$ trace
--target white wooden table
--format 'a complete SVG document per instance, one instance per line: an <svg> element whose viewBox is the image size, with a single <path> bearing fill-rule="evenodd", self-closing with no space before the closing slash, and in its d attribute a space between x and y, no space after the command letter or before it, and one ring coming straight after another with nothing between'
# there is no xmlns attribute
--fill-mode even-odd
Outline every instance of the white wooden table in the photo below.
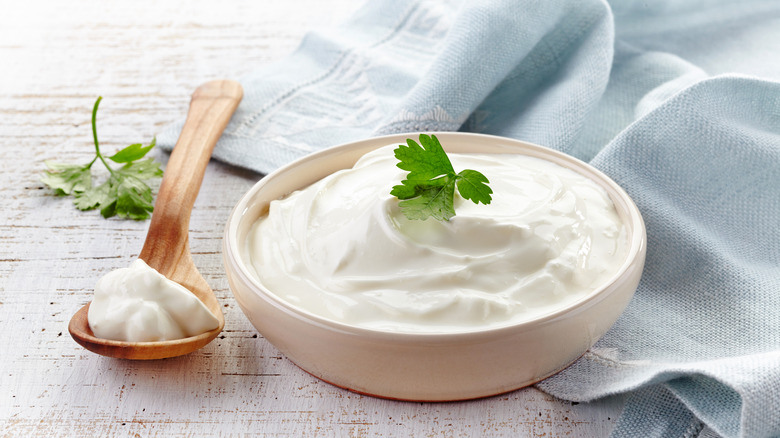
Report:
<svg viewBox="0 0 780 438"><path fill-rule="evenodd" d="M108 152L134 142L148 142L161 128L185 114L190 94L199 83L216 78L233 78L290 53L308 29L341 21L360 5L357 0L209 1L136 1L132 2L11 0L0 3L0 133L2 182L0 194L0 436L242 436L247 433L270 436L608 436L623 405L620 398L581 405L558 400L532 388L478 401L432 404L387 401L347 392L317 380L297 368L256 332L238 308L225 280L220 251L224 223L234 203L261 176L212 161L192 216L190 236L194 260L224 306L227 323L224 333L206 348L184 357L147 363L102 358L81 348L68 336L67 323L75 311L90 299L95 281L105 272L127 265L140 251L148 223L101 218L97 212L78 212L67 199L57 198L38 181L46 159L85 162L92 158L90 114L95 97L103 95L98 125L101 143ZM164 162L168 155L156 150L153 155Z"/></svg>

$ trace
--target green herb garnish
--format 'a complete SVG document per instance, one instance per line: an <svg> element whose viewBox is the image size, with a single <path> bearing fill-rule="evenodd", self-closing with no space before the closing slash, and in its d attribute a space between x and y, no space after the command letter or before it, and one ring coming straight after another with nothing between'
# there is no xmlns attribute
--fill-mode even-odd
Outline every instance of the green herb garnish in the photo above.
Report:
<svg viewBox="0 0 780 438"><path fill-rule="evenodd" d="M137 143L128 146L109 157L104 157L100 151L96 127L96 114L102 97L98 97L92 110L92 130L96 157L86 165L68 164L46 161L47 168L40 180L61 196L74 195L74 205L81 210L99 209L104 218L116 216L138 220L148 219L153 209L153 196L150 188L144 181L162 176L163 172L160 168L160 164L151 158L140 160L155 146L156 138L147 147ZM108 169L109 175L108 180L93 188L91 169L93 164L99 160ZM108 164L107 159L123 165L115 169Z"/></svg>
<svg viewBox="0 0 780 438"><path fill-rule="evenodd" d="M454 201L455 187L463 198L471 200L475 203L491 204L493 190L487 185L489 181L481 172L468 169L456 174L446 153L435 135L419 134L420 145L412 139L407 139L407 145L399 145L393 152L398 161L397 167L410 172L400 185L392 187L391 194L401 200L399 205L403 214L410 220L424 220L430 217L446 221L455 216Z"/></svg>

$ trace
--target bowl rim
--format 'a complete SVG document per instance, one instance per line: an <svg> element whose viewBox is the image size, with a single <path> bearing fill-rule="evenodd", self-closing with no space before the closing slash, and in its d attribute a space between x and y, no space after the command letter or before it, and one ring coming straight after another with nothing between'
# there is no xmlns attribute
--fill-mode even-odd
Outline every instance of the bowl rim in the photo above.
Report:
<svg viewBox="0 0 780 438"><path fill-rule="evenodd" d="M323 317L294 306L272 292L249 272L242 259L240 246L237 240L238 227L258 193L279 175L288 172L304 163L328 158L333 155L339 155L354 149L367 148L375 149L395 143L402 144L408 138L417 138L420 133L403 133L378 136L331 146L292 161L261 178L240 198L228 217L223 238L223 256L226 270L231 270L231 265L243 283L250 285L253 292L277 309L298 320L326 329L378 340L407 340L439 342L443 340L476 341L519 331L532 330L583 310L604 299L629 277L630 271L643 268L646 248L646 229L640 210L624 189L608 176L588 163L557 150L513 138L479 133L434 131L423 133L441 138L446 150L446 137L470 138L481 141L498 142L508 146L522 148L514 153L527 155L550 161L568 168L595 182L605 189L618 210L625 210L626 222L631 222L625 259L619 269L599 287L579 299L560 309L518 322L461 331L423 332L391 331L357 326ZM622 207L613 198L613 194L622 200ZM530 148L535 154L526 153Z"/></svg>

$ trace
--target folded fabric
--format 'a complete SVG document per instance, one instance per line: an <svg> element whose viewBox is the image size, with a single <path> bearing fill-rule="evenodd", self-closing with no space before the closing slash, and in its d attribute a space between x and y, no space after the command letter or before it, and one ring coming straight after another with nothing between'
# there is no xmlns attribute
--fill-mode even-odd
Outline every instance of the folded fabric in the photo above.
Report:
<svg viewBox="0 0 780 438"><path fill-rule="evenodd" d="M585 0L452 2L403 0L372 0L341 27L307 35L299 49L286 60L262 67L242 79L246 96L213 154L228 163L266 173L298 157L340 143L386 133L457 130L507 136L551 147L592 163L625 188L643 212L648 234L647 265L636 295L614 327L578 361L560 373L538 384L540 389L566 400L587 401L618 393L631 393L613 435L620 437L780 436L780 239L780 82L780 3L773 1L665 1L649 2ZM158 136L162 147L172 148L182 124L176 124Z"/></svg>

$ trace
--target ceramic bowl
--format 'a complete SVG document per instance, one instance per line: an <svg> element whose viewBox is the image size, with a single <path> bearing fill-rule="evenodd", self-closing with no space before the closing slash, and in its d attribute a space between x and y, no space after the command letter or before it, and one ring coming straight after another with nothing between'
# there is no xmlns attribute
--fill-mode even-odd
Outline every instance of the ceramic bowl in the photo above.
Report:
<svg viewBox="0 0 780 438"><path fill-rule="evenodd" d="M335 171L350 167L365 153L385 145L405 143L407 137L417 138L417 133L372 138L327 149L300 159L263 178L242 197L228 219L223 248L224 262L231 289L243 312L262 335L303 370L331 384L357 392L385 398L420 401L447 401L477 398L503 393L533 384L563 369L576 360L610 328L628 304L639 282L645 260L646 238L644 224L639 211L627 194L614 182L595 168L564 154L539 146L507 138L467 133L435 133L448 152L510 153L529 155L551 161L575 171L593 180L606 190L627 227L628 249L626 257L617 273L600 287L580 300L562 309L529 321L498 328L488 328L461 333L428 334L402 333L366 329L324 319L288 304L258 282L250 273L247 258L242 249L251 225L267 211L270 202L311 184Z"/></svg>

